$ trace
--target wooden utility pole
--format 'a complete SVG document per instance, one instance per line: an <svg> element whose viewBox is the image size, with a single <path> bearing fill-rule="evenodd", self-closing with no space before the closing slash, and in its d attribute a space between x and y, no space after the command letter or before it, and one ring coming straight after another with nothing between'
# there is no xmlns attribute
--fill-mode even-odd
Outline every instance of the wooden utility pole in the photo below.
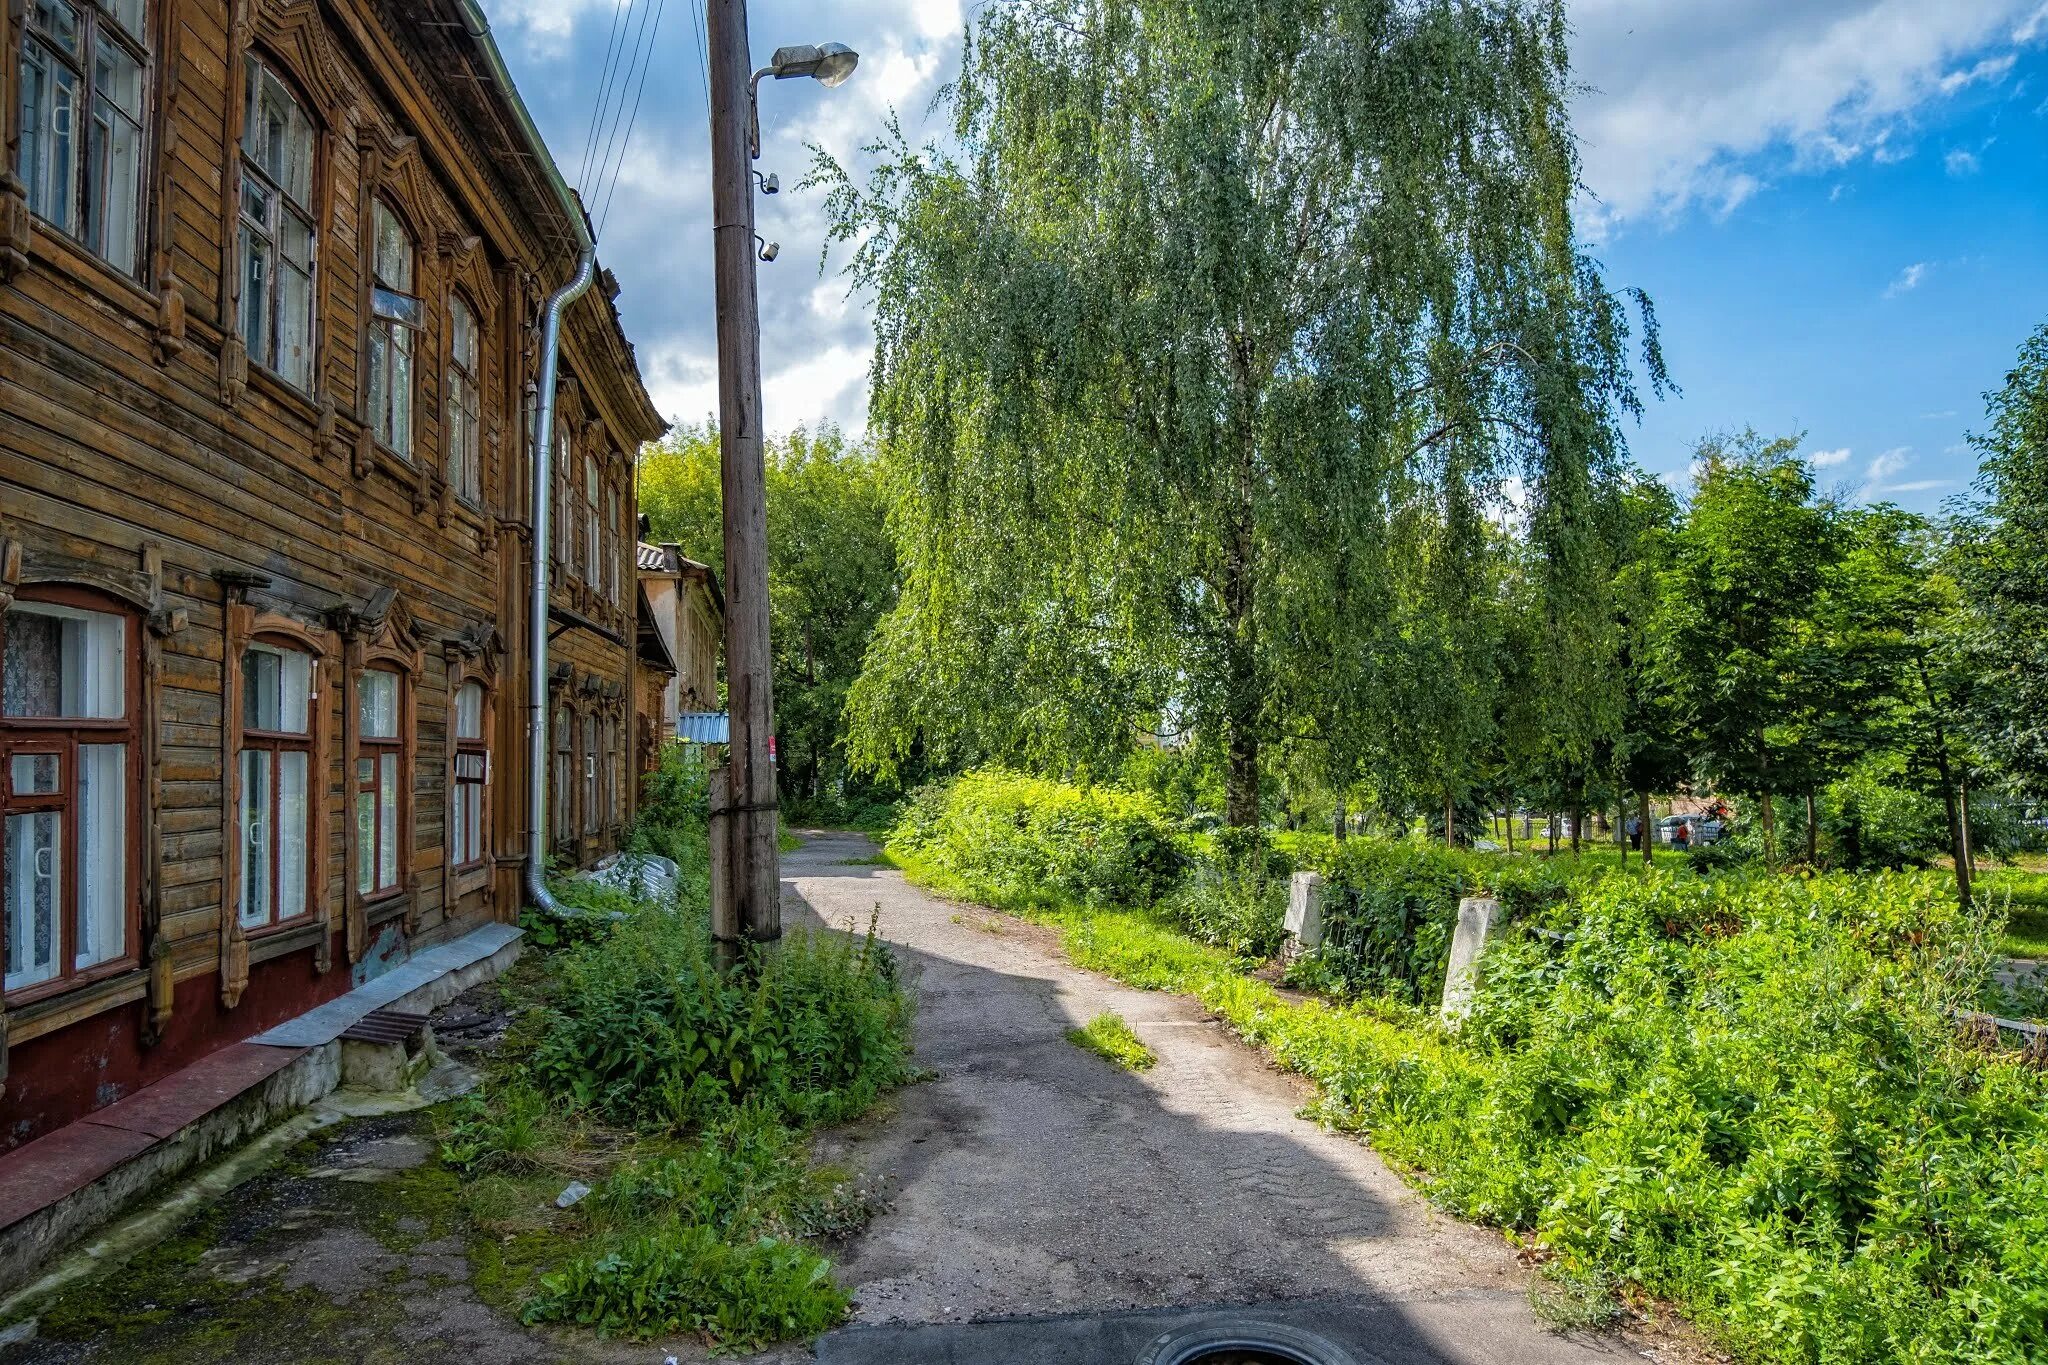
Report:
<svg viewBox="0 0 2048 1365"><path fill-rule="evenodd" d="M726 657L730 722L729 816L713 824L726 832L723 886L714 888L713 933L729 946L741 938L765 943L781 936L777 793L774 763L767 536L751 136L751 69L745 0L706 0L708 40L726 601Z"/></svg>

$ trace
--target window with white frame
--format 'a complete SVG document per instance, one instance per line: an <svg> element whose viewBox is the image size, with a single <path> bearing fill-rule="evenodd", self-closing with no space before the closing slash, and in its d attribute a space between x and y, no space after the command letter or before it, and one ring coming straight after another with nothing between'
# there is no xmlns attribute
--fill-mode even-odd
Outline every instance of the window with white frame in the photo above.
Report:
<svg viewBox="0 0 2048 1365"><path fill-rule="evenodd" d="M396 891L401 886L400 837L406 779L402 728L405 679L394 671L370 668L359 675L357 694L357 759L354 785L356 801L356 888L363 897L377 897Z"/></svg>
<svg viewBox="0 0 2048 1365"><path fill-rule="evenodd" d="M311 392L314 380L316 237L314 222L315 132L301 102L275 72L254 56L246 59L239 226L240 279L239 328L250 359L303 392Z"/></svg>
<svg viewBox="0 0 2048 1365"><path fill-rule="evenodd" d="M471 505L482 504L480 420L480 351L475 316L464 297L458 293L450 298L450 350L446 387L446 477L458 496Z"/></svg>
<svg viewBox="0 0 2048 1365"><path fill-rule="evenodd" d="M469 681L456 690L454 713L453 781L448 818L450 833L450 860L452 869L461 870L480 866L487 856L486 829L486 803L490 764L485 729L485 691L481 684Z"/></svg>
<svg viewBox="0 0 2048 1365"><path fill-rule="evenodd" d="M241 660L242 699L238 815L240 874L238 916L244 930L255 931L291 921L311 912L315 661L311 655L299 650L259 643L249 646Z"/></svg>
<svg viewBox="0 0 2048 1365"><path fill-rule="evenodd" d="M24 8L19 69L19 170L31 211L127 275L138 276L142 259L144 131L148 62L146 0L28 0Z"/></svg>
<svg viewBox="0 0 2048 1365"><path fill-rule="evenodd" d="M394 211L380 199L374 203L372 215L372 294L369 333L369 419L377 441L408 460L413 454L414 336L424 325L423 301L413 295L416 253L412 237Z"/></svg>
<svg viewBox="0 0 2048 1365"><path fill-rule="evenodd" d="M133 959L128 822L140 744L130 689L134 676L134 632L128 615L101 609L91 594L57 591L26 595L0 616L0 832L0 923L4 923L4 994L61 989L65 983Z"/></svg>

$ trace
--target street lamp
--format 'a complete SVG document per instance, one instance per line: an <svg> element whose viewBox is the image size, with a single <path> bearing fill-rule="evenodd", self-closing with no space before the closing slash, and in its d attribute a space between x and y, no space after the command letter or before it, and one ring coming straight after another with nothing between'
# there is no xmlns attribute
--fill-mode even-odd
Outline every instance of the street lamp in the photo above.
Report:
<svg viewBox="0 0 2048 1365"><path fill-rule="evenodd" d="M834 42L817 45L806 44L782 47L773 52L769 65L755 72L749 83L750 125L750 155L757 160L760 155L758 86L767 77L782 80L811 77L827 88L836 88L851 76L859 62L859 54L846 45Z"/></svg>

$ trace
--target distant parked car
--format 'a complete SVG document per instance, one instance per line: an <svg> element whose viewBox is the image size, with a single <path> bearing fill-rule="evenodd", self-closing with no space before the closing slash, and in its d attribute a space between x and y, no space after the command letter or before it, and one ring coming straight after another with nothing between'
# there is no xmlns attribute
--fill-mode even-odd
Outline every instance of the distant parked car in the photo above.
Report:
<svg viewBox="0 0 2048 1365"><path fill-rule="evenodd" d="M1695 847L1720 840L1725 835L1725 827L1721 821L1702 816L1688 815L1671 815L1656 821L1657 841L1665 845L1676 845L1678 832L1681 827L1691 825L1690 845Z"/></svg>

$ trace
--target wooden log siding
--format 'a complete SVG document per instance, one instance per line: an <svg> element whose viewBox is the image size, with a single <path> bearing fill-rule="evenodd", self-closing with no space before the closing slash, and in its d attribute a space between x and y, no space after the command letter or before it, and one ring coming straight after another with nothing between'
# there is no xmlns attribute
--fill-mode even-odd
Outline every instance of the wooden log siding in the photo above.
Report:
<svg viewBox="0 0 2048 1365"><path fill-rule="evenodd" d="M32 215L17 175L20 6L0 8L0 560L37 581L121 585L140 613L142 850L136 889L141 964L134 973L18 1012L0 999L0 1151L345 989L388 950L386 923L422 944L488 918L516 918L525 830L525 588L533 546L527 488L540 300L573 270L572 233L450 0L148 0L151 50L139 279L130 279ZM617 320L609 274L564 318L564 407L621 503L617 600L579 572L559 579L552 601L602 627L556 627L553 654L567 665L580 711L606 715L621 750L637 732L632 684L632 451L662 431ZM245 58L253 52L293 90L315 126L313 361L304 393L241 354L239 226ZM250 934L239 929L237 854L241 660L248 641L268 636L317 656L311 832L314 925ZM414 232L415 284L428 324L416 339L412 459L365 459L370 203L382 196ZM400 896L365 906L355 892L353 782L356 678L367 663L403 667L409 780L402 794ZM489 760L484 867L455 879L448 864L454 697L465 679L484 683ZM444 441L449 298L458 290L475 316L481 506L453 496ZM587 860L617 847L617 824L564 850Z"/></svg>

